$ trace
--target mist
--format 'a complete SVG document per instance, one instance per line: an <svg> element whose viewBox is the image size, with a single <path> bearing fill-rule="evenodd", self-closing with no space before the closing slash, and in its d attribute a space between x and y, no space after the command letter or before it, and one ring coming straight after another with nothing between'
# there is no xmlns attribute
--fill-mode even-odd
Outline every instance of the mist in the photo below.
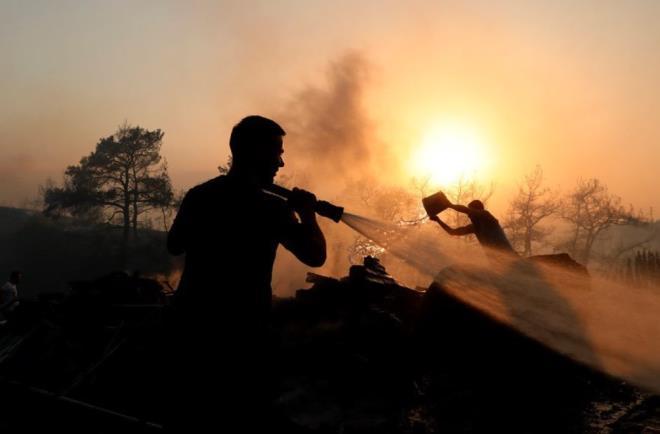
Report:
<svg viewBox="0 0 660 434"><path fill-rule="evenodd" d="M660 352L656 344L660 339L660 328L656 317L660 306L660 292L651 288L642 288L605 279L597 275L588 276L563 267L516 258L472 244L467 244L430 229L428 224L411 227L404 227L348 214L343 218L346 224L369 238L434 281L445 291L468 305L561 353L595 369L623 378L649 391L660 392Z"/></svg>
<svg viewBox="0 0 660 434"><path fill-rule="evenodd" d="M26 153L15 153L17 154L5 156L0 163L0 195L3 199L4 205L15 205L20 206L24 200L31 196L36 195L36 189L33 183L40 173L35 159L30 155Z"/></svg>
<svg viewBox="0 0 660 434"><path fill-rule="evenodd" d="M390 152L391 147L379 137L377 124L370 116L364 96L371 84L372 68L366 56L358 51L349 51L327 63L322 82L303 86L284 103L285 109L275 117L284 127L287 132L285 139L285 165L277 181L285 185L307 189L315 193L319 199L329 200L349 210L365 206L356 200L350 189L357 184L376 186L387 182L382 173L396 171L397 166ZM342 275L349 266L349 249L357 237L350 229L320 217L328 245L328 258L324 267L312 270L301 264L291 255L280 249L274 270L273 287L277 295L291 295L294 290L304 287L304 278L308 270L338 276Z"/></svg>

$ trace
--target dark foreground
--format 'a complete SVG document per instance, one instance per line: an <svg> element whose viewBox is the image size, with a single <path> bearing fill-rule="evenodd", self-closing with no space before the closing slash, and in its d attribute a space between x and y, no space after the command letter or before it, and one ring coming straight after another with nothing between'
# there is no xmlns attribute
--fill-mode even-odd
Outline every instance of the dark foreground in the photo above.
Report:
<svg viewBox="0 0 660 434"><path fill-rule="evenodd" d="M537 433L604 432L623 433L660 432L660 397L652 396L575 363L498 324L449 297L437 286L423 292L399 286L376 261L366 258L365 265L352 267L348 277L338 280L310 274L312 289L300 290L294 299L274 300L274 337L278 351L270 366L278 387L277 410L298 424L322 433L429 433L512 432ZM0 429L3 433L60 431L94 433L135 432L163 432L164 400L173 399L160 392L176 370L163 355L168 341L162 326L168 303L155 282L116 274L94 282L76 283L70 295L44 297L38 303L26 304L11 324L4 326L0 336ZM221 392L206 390L211 400Z"/></svg>

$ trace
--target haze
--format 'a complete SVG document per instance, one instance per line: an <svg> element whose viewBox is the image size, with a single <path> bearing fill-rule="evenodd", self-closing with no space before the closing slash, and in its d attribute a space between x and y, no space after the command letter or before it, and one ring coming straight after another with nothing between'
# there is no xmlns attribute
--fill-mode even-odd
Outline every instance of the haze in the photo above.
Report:
<svg viewBox="0 0 660 434"><path fill-rule="evenodd" d="M521 176L541 163L549 185L570 188L579 177L599 177L613 192L639 209L660 208L655 171L660 161L660 56L660 3L653 1L554 1L542 2L512 1L362 1L308 2L298 1L220 2L126 1L0 1L0 203L16 206L37 194L38 185L50 177L59 182L65 167L91 152L100 137L110 135L123 121L166 132L163 148L175 188L182 190L217 174L216 166L227 159L229 130L243 115L257 113L276 118L289 132L285 172L305 176L313 167L297 163L306 156L335 151L333 147L361 147L359 152L347 152L330 167L317 168L325 162L316 158L317 169L327 176L360 170L387 175L387 182L404 185L416 174L409 162L430 131L444 123L467 125L480 136L481 162L475 177L497 183L493 206L503 209ZM310 96L317 96L347 73L353 86L334 88L348 93L350 106L343 107L342 97L327 115L337 113L360 124L354 143L351 129L338 135L334 144L332 134L325 134L323 143L305 142L318 136L313 120L323 118L322 113L306 118Z"/></svg>

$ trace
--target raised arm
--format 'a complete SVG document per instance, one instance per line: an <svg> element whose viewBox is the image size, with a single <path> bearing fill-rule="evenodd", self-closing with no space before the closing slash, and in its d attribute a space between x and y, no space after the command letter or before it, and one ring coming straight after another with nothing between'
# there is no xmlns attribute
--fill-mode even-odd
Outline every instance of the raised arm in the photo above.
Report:
<svg viewBox="0 0 660 434"><path fill-rule="evenodd" d="M450 208L458 212L469 215L470 215L480 211L476 210L475 210L463 205L454 204L450 204L449 207Z"/></svg>
<svg viewBox="0 0 660 434"><path fill-rule="evenodd" d="M436 221L449 235L456 236L461 236L475 233L474 232L474 226L471 224L462 227L456 228L452 228L441 220L436 216L432 217L431 216L431 220Z"/></svg>
<svg viewBox="0 0 660 434"><path fill-rule="evenodd" d="M326 257L326 243L325 238L317 222L314 207L317 198L311 193L298 189L294 188L291 196L288 200L289 204L296 212L300 218L300 223L290 225L284 237L281 241L285 248L293 253L300 261L309 266L314 267L320 267L325 263Z"/></svg>

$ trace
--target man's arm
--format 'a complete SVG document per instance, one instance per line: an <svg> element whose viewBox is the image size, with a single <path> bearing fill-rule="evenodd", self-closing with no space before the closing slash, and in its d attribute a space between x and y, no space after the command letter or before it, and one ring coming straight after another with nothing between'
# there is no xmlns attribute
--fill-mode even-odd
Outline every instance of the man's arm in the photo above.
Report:
<svg viewBox="0 0 660 434"><path fill-rule="evenodd" d="M300 223L290 225L281 241L285 248L293 253L300 261L309 266L316 267L322 266L325 262L326 258L326 243L325 238L317 222L314 207L316 202L316 198L313 194L300 189L294 188L291 196L288 201L289 204L296 212L300 218Z"/></svg>
<svg viewBox="0 0 660 434"><path fill-rule="evenodd" d="M463 205L454 204L450 204L448 207L458 212L468 215L472 215L480 212L479 210L475 210Z"/></svg>
<svg viewBox="0 0 660 434"><path fill-rule="evenodd" d="M475 233L474 232L474 226L471 224L462 227L456 228L452 228L441 220L436 216L429 218L432 220L437 222L449 235L456 236L461 236Z"/></svg>

